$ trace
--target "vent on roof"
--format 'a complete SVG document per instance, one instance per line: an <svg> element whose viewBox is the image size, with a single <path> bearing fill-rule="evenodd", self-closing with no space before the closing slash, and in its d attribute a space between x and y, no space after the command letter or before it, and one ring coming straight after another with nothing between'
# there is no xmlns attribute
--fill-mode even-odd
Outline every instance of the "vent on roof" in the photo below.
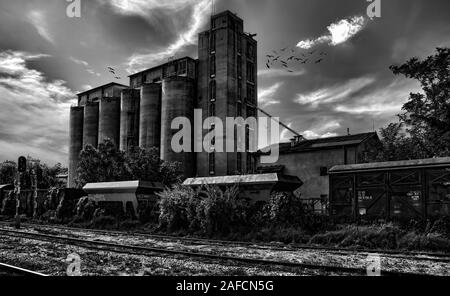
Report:
<svg viewBox="0 0 450 296"><path fill-rule="evenodd" d="M291 139L291 146L294 147L298 144L306 140L303 136L299 135L295 136L295 137Z"/></svg>

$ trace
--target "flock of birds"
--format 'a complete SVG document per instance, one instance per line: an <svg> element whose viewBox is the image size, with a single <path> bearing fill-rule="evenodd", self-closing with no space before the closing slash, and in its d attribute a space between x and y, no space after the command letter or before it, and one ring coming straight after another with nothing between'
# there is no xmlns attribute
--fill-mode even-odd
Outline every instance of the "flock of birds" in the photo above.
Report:
<svg viewBox="0 0 450 296"><path fill-rule="evenodd" d="M116 74L116 70L115 69L111 67L107 67L107 68L111 74L113 74L115 79L119 80L122 78Z"/></svg>
<svg viewBox="0 0 450 296"><path fill-rule="evenodd" d="M296 50L287 47L281 49L272 51L272 53L266 55L267 60L266 65L267 68L270 69L274 67L277 64L286 69L287 72L294 72L290 67L293 63L302 64L312 63L317 64L322 63L328 53L322 51L317 56L317 50L313 50L308 52L305 52L298 54Z"/></svg>
<svg viewBox="0 0 450 296"><path fill-rule="evenodd" d="M294 72L290 67L293 63L302 64L312 63L317 64L321 63L327 55L327 53L323 51L316 55L317 50L314 50L307 52L302 53L298 55L297 51L292 48L286 47L278 50L273 50L271 54L267 54L266 57L267 58L266 67L269 69L273 68L276 64L281 65L281 67L285 68L287 72ZM122 78L116 74L116 70L111 67L107 67L108 71L113 75L115 79L119 80Z"/></svg>

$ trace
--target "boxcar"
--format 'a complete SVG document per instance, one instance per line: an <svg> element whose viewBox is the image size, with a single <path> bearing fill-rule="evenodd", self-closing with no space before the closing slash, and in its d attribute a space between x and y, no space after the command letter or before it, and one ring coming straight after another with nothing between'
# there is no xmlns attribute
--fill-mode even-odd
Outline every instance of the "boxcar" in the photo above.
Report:
<svg viewBox="0 0 450 296"><path fill-rule="evenodd" d="M450 158L435 158L429 159L360 164L336 166L330 170L330 198L329 203L330 215L334 217L350 217L354 219L364 218L385 219L408 218L426 218L436 216L450 216Z"/></svg>

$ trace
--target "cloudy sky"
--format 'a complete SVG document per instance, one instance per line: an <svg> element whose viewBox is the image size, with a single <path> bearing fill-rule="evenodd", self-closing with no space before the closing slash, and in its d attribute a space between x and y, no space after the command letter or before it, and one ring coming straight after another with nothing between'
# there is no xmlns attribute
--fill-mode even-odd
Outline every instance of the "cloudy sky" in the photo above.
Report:
<svg viewBox="0 0 450 296"><path fill-rule="evenodd" d="M264 109L309 138L346 134L348 127L352 133L372 131L394 121L409 93L419 89L415 82L394 76L388 69L389 65L401 63L414 56L425 57L433 53L437 46L450 46L450 2L446 0L382 0L381 18L368 19L366 9L369 3L363 0L216 0L216 11L232 10L245 20L245 31L257 34L259 58L259 102ZM0 160L15 159L21 154L37 157L50 164L58 162L67 163L69 106L75 103L74 96L77 92L112 81L128 84L126 77L132 72L153 66L173 56L180 57L187 55L197 58L196 47L197 33L207 27L211 9L211 0L81 0L81 18L68 18L66 14L67 0L0 0ZM265 55L284 47L293 48L297 55L315 50L327 54L321 63L313 63L320 57L313 57L308 64L291 63L292 72L287 72L280 64L267 69ZM122 80L116 80L108 73L107 66L117 68ZM284 140L292 136L286 130L281 135Z"/></svg>

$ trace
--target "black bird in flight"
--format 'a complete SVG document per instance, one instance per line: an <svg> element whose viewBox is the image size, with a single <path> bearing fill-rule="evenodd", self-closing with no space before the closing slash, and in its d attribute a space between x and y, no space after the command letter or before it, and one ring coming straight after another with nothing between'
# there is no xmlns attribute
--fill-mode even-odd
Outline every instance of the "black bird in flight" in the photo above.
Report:
<svg viewBox="0 0 450 296"><path fill-rule="evenodd" d="M269 63L266 63L266 66L269 70L270 68L270 67Z"/></svg>
<svg viewBox="0 0 450 296"><path fill-rule="evenodd" d="M306 59L300 64L306 64L308 61L308 59Z"/></svg>
<svg viewBox="0 0 450 296"><path fill-rule="evenodd" d="M117 76L116 75L115 79L120 80L122 78Z"/></svg>
<svg viewBox="0 0 450 296"><path fill-rule="evenodd" d="M295 56L292 56L287 59L289 61L295 58Z"/></svg>
<svg viewBox="0 0 450 296"><path fill-rule="evenodd" d="M323 59L318 59L320 60L315 61L315 64L317 64L323 61Z"/></svg>

